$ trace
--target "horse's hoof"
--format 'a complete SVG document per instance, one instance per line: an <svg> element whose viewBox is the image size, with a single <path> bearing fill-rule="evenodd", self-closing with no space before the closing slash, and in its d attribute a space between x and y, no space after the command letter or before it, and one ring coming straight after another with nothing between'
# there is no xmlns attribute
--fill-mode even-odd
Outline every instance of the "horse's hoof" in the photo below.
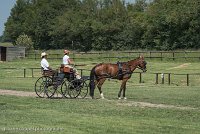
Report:
<svg viewBox="0 0 200 134"><path fill-rule="evenodd" d="M104 96L103 93L100 94L102 100L103 98L104 100Z"/></svg>
<svg viewBox="0 0 200 134"><path fill-rule="evenodd" d="M121 100L121 97L117 98L120 100Z"/></svg>
<svg viewBox="0 0 200 134"><path fill-rule="evenodd" d="M127 100L127 98L125 97L122 99Z"/></svg>

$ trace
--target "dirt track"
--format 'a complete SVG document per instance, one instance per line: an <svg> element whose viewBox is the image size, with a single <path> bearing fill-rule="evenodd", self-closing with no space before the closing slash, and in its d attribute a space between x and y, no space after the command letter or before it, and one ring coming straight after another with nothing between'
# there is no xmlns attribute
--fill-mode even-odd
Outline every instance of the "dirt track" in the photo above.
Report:
<svg viewBox="0 0 200 134"><path fill-rule="evenodd" d="M36 97L36 96L35 92L27 92L23 91L9 90L4 90L0 89L0 95L11 95L16 96L29 97Z"/></svg>
<svg viewBox="0 0 200 134"><path fill-rule="evenodd" d="M171 109L188 110L198 110L198 108L189 107L183 106L178 106L163 104L155 104L147 102L139 102L133 101L123 100L119 100L118 102L117 100L117 105L120 106L136 107L147 108L156 108L167 109ZM0 89L0 95L10 95L14 96L29 97L36 97L38 96L34 93L36 92L30 92L20 91L10 90L6 90ZM103 99L109 101L115 101L116 103L116 100L113 100Z"/></svg>

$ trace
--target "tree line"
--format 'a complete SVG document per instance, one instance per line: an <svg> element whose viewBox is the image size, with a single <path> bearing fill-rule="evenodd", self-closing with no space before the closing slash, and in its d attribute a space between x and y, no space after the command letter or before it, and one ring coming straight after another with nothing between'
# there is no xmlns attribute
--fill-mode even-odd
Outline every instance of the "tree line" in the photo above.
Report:
<svg viewBox="0 0 200 134"><path fill-rule="evenodd" d="M193 49L200 49L200 2L197 0L151 0L151 2L144 0L137 0L133 3L128 3L124 0L17 0L5 25L5 30L3 34L0 38L1 42L12 42L16 45L16 40L20 37L27 36L31 38L32 44L34 49L61 49L65 48L73 50L85 51L96 50L131 50L136 49L159 50Z"/></svg>

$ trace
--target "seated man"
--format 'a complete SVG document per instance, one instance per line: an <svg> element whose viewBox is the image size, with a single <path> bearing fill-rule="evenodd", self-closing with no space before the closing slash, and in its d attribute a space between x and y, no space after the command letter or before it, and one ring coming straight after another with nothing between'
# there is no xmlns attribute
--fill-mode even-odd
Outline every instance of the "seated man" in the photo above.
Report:
<svg viewBox="0 0 200 134"><path fill-rule="evenodd" d="M73 62L68 55L70 52L69 50L64 50L63 64L66 68L67 67L72 68L75 73L76 78L79 79L81 78L79 74L78 73L77 69L71 66L73 63Z"/></svg>
<svg viewBox="0 0 200 134"><path fill-rule="evenodd" d="M51 70L53 69L49 67L49 64L47 60L47 53L43 52L42 54L41 52L41 58L42 58L41 62L41 66L43 73L42 71L43 75L52 76L56 75L57 71L53 70Z"/></svg>

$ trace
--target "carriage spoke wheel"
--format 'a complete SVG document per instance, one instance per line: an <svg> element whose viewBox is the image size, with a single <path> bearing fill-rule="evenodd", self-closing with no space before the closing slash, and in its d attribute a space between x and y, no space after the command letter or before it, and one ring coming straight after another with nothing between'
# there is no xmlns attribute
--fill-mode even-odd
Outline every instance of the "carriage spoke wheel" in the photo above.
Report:
<svg viewBox="0 0 200 134"><path fill-rule="evenodd" d="M85 98L87 96L88 92L88 87L87 83L83 80L82 79L80 86L79 84L80 89L80 93L78 97L83 98Z"/></svg>
<svg viewBox="0 0 200 134"><path fill-rule="evenodd" d="M48 98L52 98L54 95L57 89L57 87L55 83L54 83L52 78L50 77L48 77L46 82L45 85L46 83L45 88L45 92Z"/></svg>
<svg viewBox="0 0 200 134"><path fill-rule="evenodd" d="M35 86L35 92L38 96L38 97L42 98L46 97L47 96L47 97L51 96L48 94L48 96L47 95L46 91L47 93L48 87L50 87L52 84L52 79L50 77L46 76L43 76L41 77L36 81Z"/></svg>
<svg viewBox="0 0 200 134"><path fill-rule="evenodd" d="M64 81L63 82L61 88L61 92L64 97L69 98L70 98L69 94L68 93L69 88L68 85L68 81L66 80Z"/></svg>
<svg viewBox="0 0 200 134"><path fill-rule="evenodd" d="M68 93L70 97L70 98L74 98L78 97L81 91L81 84L82 80L80 79L76 79L74 80L70 82L69 81L68 88L69 88Z"/></svg>

